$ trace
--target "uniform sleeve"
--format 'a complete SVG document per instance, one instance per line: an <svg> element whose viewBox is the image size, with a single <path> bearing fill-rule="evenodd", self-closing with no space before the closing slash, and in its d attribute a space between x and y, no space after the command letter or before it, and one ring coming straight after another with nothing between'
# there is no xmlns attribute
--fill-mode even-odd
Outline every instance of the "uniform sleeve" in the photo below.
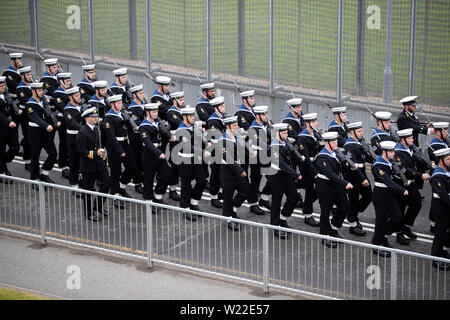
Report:
<svg viewBox="0 0 450 320"><path fill-rule="evenodd" d="M230 168L235 176L240 177L244 171L244 169L237 163L236 163L233 158L232 162L227 161L231 159L227 159L227 153L228 155L233 154L235 158L237 156L234 154L237 149L235 148L235 144L226 140L222 140L222 150L223 160L226 162L226 166ZM230 150L229 152L227 151Z"/></svg>
<svg viewBox="0 0 450 320"><path fill-rule="evenodd" d="M26 112L31 122L33 122L37 124L41 129L46 130L49 124L40 117L36 112L33 106L35 104L29 103L27 103L26 108Z"/></svg>
<svg viewBox="0 0 450 320"><path fill-rule="evenodd" d="M124 153L125 152L122 147L120 143L117 140L114 129L114 123L107 117L106 116L103 122L102 120L103 129L105 133L107 140L107 144L108 144L112 147L113 151L120 155Z"/></svg>
<svg viewBox="0 0 450 320"><path fill-rule="evenodd" d="M328 178L332 183L336 183L339 187L345 188L347 186L348 182L335 173L326 159L325 160L323 156L317 159L316 160L316 165L318 172L318 173L322 174Z"/></svg>
<svg viewBox="0 0 450 320"><path fill-rule="evenodd" d="M372 168L372 173L374 177L374 178L378 178L377 180L382 182L383 183L390 189L395 193L398 195L403 195L406 189L403 188L392 180L388 172L379 166L376 166Z"/></svg>
<svg viewBox="0 0 450 320"><path fill-rule="evenodd" d="M294 170L288 162L287 159L287 152L290 152L285 148L279 148L280 152L279 165L280 169L290 176L294 179L299 179L297 178L301 175L295 170Z"/></svg>
<svg viewBox="0 0 450 320"><path fill-rule="evenodd" d="M58 111L62 113L64 112L64 108L67 104L65 100L65 96L64 98L63 95L58 93L54 93L53 96L53 104Z"/></svg>
<svg viewBox="0 0 450 320"><path fill-rule="evenodd" d="M139 129L139 134L142 142L145 148L149 151L156 157L159 158L159 157L162 153L158 148L153 145L151 138L151 133L146 130L145 128L141 127Z"/></svg>
<svg viewBox="0 0 450 320"><path fill-rule="evenodd" d="M409 159L407 159L408 155L404 152L400 151L396 151L395 154L395 158L398 163L400 167L405 169L405 175L407 179L412 180L417 178L421 176L421 173L418 171L405 165Z"/></svg>
<svg viewBox="0 0 450 320"><path fill-rule="evenodd" d="M197 103L196 110L197 114L200 120L204 122L208 122L207 121L210 116L209 112L208 114L208 109L205 104L201 103L199 103L198 105Z"/></svg>
<svg viewBox="0 0 450 320"><path fill-rule="evenodd" d="M444 202L446 205L450 207L450 196L446 188L446 184L444 179L438 176L436 176L431 179L431 184L433 193L435 193L439 195L440 200Z"/></svg>
<svg viewBox="0 0 450 320"><path fill-rule="evenodd" d="M68 130L80 130L82 127L83 126L79 123L78 123L69 110L64 110L64 114L63 112L65 122Z"/></svg>
<svg viewBox="0 0 450 320"><path fill-rule="evenodd" d="M245 129L247 131L249 128L251 124L250 124L242 113L241 111L240 113L236 114L238 117L238 123L239 127Z"/></svg>

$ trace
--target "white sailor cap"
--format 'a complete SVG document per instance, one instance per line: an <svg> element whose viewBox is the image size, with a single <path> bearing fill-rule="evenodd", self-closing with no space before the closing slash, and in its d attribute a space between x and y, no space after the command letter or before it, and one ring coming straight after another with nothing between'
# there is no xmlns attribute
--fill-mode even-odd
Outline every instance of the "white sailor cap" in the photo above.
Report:
<svg viewBox="0 0 450 320"><path fill-rule="evenodd" d="M108 102L112 103L114 102L121 101L122 99L122 94L118 94L116 95L110 96L107 98Z"/></svg>
<svg viewBox="0 0 450 320"><path fill-rule="evenodd" d="M138 85L134 86L129 89L130 91L130 92L134 93L136 92L143 91L144 89L143 84Z"/></svg>
<svg viewBox="0 0 450 320"><path fill-rule="evenodd" d="M397 145L395 141L392 141L388 140L386 141L381 141L380 144L381 149L389 151L391 151L395 150L396 145Z"/></svg>
<svg viewBox="0 0 450 320"><path fill-rule="evenodd" d="M284 131L288 130L288 126L290 126L286 123L274 123L272 127L274 131Z"/></svg>
<svg viewBox="0 0 450 320"><path fill-rule="evenodd" d="M58 58L48 58L50 59L45 59L44 62L45 65L49 66L56 65L58 62Z"/></svg>
<svg viewBox="0 0 450 320"><path fill-rule="evenodd" d="M220 96L210 100L209 102L213 107L223 105L224 103L224 97L222 96Z"/></svg>
<svg viewBox="0 0 450 320"><path fill-rule="evenodd" d="M95 64L91 64L87 65L83 65L82 68L81 66L82 70L87 71L95 70Z"/></svg>
<svg viewBox="0 0 450 320"><path fill-rule="evenodd" d="M11 59L18 59L23 58L23 53L10 53L9 55Z"/></svg>
<svg viewBox="0 0 450 320"><path fill-rule="evenodd" d="M172 93L168 96L170 96L170 98L180 98L184 97L184 91L180 91Z"/></svg>
<svg viewBox="0 0 450 320"><path fill-rule="evenodd" d="M286 101L288 105L292 106L296 106L301 105L302 101L302 98L293 98L291 99L290 99Z"/></svg>
<svg viewBox="0 0 450 320"><path fill-rule="evenodd" d="M255 106L253 109L253 113L256 114L263 114L267 112L268 110L268 106L264 105L260 105L262 106Z"/></svg>
<svg viewBox="0 0 450 320"><path fill-rule="evenodd" d="M82 113L81 117L84 118L89 116L92 117L98 117L97 111L95 107L91 107L87 109Z"/></svg>
<svg viewBox="0 0 450 320"><path fill-rule="evenodd" d="M155 81L159 84L169 84L171 82L171 78L166 76L157 76L155 79Z"/></svg>
<svg viewBox="0 0 450 320"><path fill-rule="evenodd" d="M333 131L329 131L322 134L322 136L323 140L326 141L330 141L337 140L339 135L338 134L337 132Z"/></svg>
<svg viewBox="0 0 450 320"><path fill-rule="evenodd" d="M346 107L344 106L337 106L339 107L335 107L331 109L333 113L333 114L342 113L346 113Z"/></svg>
<svg viewBox="0 0 450 320"><path fill-rule="evenodd" d="M238 117L236 116L230 116L232 117L228 117L223 120L224 124L230 124L237 123L238 119Z"/></svg>
<svg viewBox="0 0 450 320"><path fill-rule="evenodd" d="M443 148L435 151L433 152L434 156L440 158L440 157L444 157L448 155L450 155L450 149L448 146L447 148Z"/></svg>
<svg viewBox="0 0 450 320"><path fill-rule="evenodd" d="M6 79L6 77L4 76L0 76L0 83L5 83Z"/></svg>
<svg viewBox="0 0 450 320"><path fill-rule="evenodd" d="M160 103L148 103L143 105L145 111L149 111L158 110L159 104Z"/></svg>
<svg viewBox="0 0 450 320"><path fill-rule="evenodd" d="M73 73L65 72L63 73L58 73L57 76L58 80L67 79L71 78L72 74Z"/></svg>
<svg viewBox="0 0 450 320"><path fill-rule="evenodd" d="M119 68L112 71L115 76L121 76L127 74L127 70L128 72L127 68L123 67L124 68Z"/></svg>
<svg viewBox="0 0 450 320"><path fill-rule="evenodd" d="M184 107L186 108L182 108L181 111L182 115L191 115L195 113L195 108L191 107Z"/></svg>
<svg viewBox="0 0 450 320"><path fill-rule="evenodd" d="M433 123L432 124L433 128L436 129L448 129L449 125L449 122L435 122Z"/></svg>
<svg viewBox="0 0 450 320"><path fill-rule="evenodd" d="M30 85L31 88L34 89L42 89L43 87L43 82L32 82Z"/></svg>
<svg viewBox="0 0 450 320"><path fill-rule="evenodd" d="M73 86L75 87L70 88L65 91L66 94L71 95L79 92L80 91L78 86Z"/></svg>
<svg viewBox="0 0 450 320"><path fill-rule="evenodd" d="M255 90L246 90L248 91L244 91L240 93L240 96L243 98L251 97L255 95L254 94Z"/></svg>
<svg viewBox="0 0 450 320"><path fill-rule="evenodd" d="M304 115L303 116L303 120L306 121L313 121L317 119L317 113L309 113Z"/></svg>
<svg viewBox="0 0 450 320"><path fill-rule="evenodd" d="M28 67L25 67L18 69L18 72L21 74L25 74L31 72L31 66L26 66Z"/></svg>
<svg viewBox="0 0 450 320"><path fill-rule="evenodd" d="M417 96L407 96L400 100L400 103L405 104L412 105L416 105L416 99L419 97Z"/></svg>
<svg viewBox="0 0 450 320"><path fill-rule="evenodd" d="M213 89L215 88L215 84L214 82L210 82L210 83L201 84L200 86L202 90L208 90Z"/></svg>
<svg viewBox="0 0 450 320"><path fill-rule="evenodd" d="M362 128L362 121L358 121L356 122L348 123L347 126L348 129L352 130Z"/></svg>
<svg viewBox="0 0 450 320"><path fill-rule="evenodd" d="M379 112L375 112L375 118L379 120L390 120L391 116L392 116L391 112L385 111L377 111Z"/></svg>
<svg viewBox="0 0 450 320"><path fill-rule="evenodd" d="M408 137L413 135L413 130L412 128L408 128L406 129L405 129L397 131L398 136L401 137Z"/></svg>
<svg viewBox="0 0 450 320"><path fill-rule="evenodd" d="M93 86L97 89L105 88L109 85L108 84L106 80L100 80L93 82Z"/></svg>

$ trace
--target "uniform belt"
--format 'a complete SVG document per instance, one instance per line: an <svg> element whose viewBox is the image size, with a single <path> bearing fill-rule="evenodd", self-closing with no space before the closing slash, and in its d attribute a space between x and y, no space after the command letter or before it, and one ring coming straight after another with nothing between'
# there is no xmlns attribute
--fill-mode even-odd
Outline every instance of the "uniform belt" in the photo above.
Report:
<svg viewBox="0 0 450 320"><path fill-rule="evenodd" d="M29 122L29 126L34 127L39 127L39 125L37 125L37 124L33 122Z"/></svg>
<svg viewBox="0 0 450 320"><path fill-rule="evenodd" d="M194 157L194 154L190 153L180 153L179 151L178 155L183 158L189 158Z"/></svg>
<svg viewBox="0 0 450 320"><path fill-rule="evenodd" d="M317 176L322 179L326 180L330 180L328 177L322 174L318 173L318 175Z"/></svg>
<svg viewBox="0 0 450 320"><path fill-rule="evenodd" d="M17 95L13 93L9 93L10 97L15 99L16 97L17 99Z"/></svg>
<svg viewBox="0 0 450 320"><path fill-rule="evenodd" d="M128 137L124 136L122 137L116 137L117 141L124 141L128 140Z"/></svg>
<svg viewBox="0 0 450 320"><path fill-rule="evenodd" d="M156 147L161 147L162 143L154 143L152 144Z"/></svg>
<svg viewBox="0 0 450 320"><path fill-rule="evenodd" d="M51 100L52 100L54 99L50 96L46 95L44 95L46 99Z"/></svg>
<svg viewBox="0 0 450 320"><path fill-rule="evenodd" d="M373 184L377 187L386 188L388 188L384 183L376 182Z"/></svg>
<svg viewBox="0 0 450 320"><path fill-rule="evenodd" d="M170 130L170 132L173 136L174 135L176 134L176 130Z"/></svg>
<svg viewBox="0 0 450 320"><path fill-rule="evenodd" d="M68 129L66 130L68 134L73 134L74 135L78 134L78 130L70 130Z"/></svg>
<svg viewBox="0 0 450 320"><path fill-rule="evenodd" d="M60 117L64 117L63 113L59 112L56 114L56 115Z"/></svg>
<svg viewBox="0 0 450 320"><path fill-rule="evenodd" d="M311 160L309 161L314 161L315 158L313 157L308 158Z"/></svg>
<svg viewBox="0 0 450 320"><path fill-rule="evenodd" d="M25 106L20 104L19 105L20 110L21 109L25 109Z"/></svg>
<svg viewBox="0 0 450 320"><path fill-rule="evenodd" d="M364 168L364 165L366 164L362 163L355 163L355 165L359 168Z"/></svg>
<svg viewBox="0 0 450 320"><path fill-rule="evenodd" d="M433 193L433 198L441 199L440 198L440 197L437 193ZM450 196L450 193L449 194Z"/></svg>

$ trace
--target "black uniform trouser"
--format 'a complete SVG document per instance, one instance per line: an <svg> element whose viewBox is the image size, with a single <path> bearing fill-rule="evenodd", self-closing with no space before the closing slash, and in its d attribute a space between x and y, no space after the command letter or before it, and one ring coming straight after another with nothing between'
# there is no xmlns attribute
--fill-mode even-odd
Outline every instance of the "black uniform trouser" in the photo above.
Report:
<svg viewBox="0 0 450 320"><path fill-rule="evenodd" d="M249 194L249 185L247 179L242 177L238 177L234 176L225 170L223 164L220 171L220 180L222 184L223 196L223 205L222 212L223 216L236 217L236 213L233 212L233 207L240 207L247 198ZM235 189L238 193L234 196Z"/></svg>
<svg viewBox="0 0 450 320"><path fill-rule="evenodd" d="M57 157L57 151L54 142L54 133L45 131L40 128L36 127L29 127L28 131L29 143L32 149L31 152L31 172L30 179L35 180L40 177L39 168L40 164L39 159L42 149L46 151L48 155L46 160L42 166L42 170L48 171L52 170L56 161Z"/></svg>
<svg viewBox="0 0 450 320"><path fill-rule="evenodd" d="M441 212L435 215L435 219L436 217L435 232L433 242L432 244L431 255L435 256L440 257L442 256L443 246L450 247L450 232L448 231L450 228L450 214L447 212Z"/></svg>
<svg viewBox="0 0 450 320"><path fill-rule="evenodd" d="M247 201L251 204L257 204L258 200L259 187L261 182L262 177L261 174L261 165L259 164L250 164L250 190L249 195Z"/></svg>
<svg viewBox="0 0 450 320"><path fill-rule="evenodd" d="M360 212L364 212L369 205L372 201L372 190L370 185L366 187L362 186L356 186L354 185L353 189L348 191L349 209L347 217L348 222L352 223L353 222L359 222L358 215Z"/></svg>
<svg viewBox="0 0 450 320"><path fill-rule="evenodd" d="M81 188L86 190L95 191L95 182L98 181L99 188L98 192L104 193L108 193L111 184L110 177L108 171L106 167L102 168L104 169L94 172L83 172L82 175ZM89 194L83 194L84 212L87 218L88 218L92 215L92 211L97 211L102 213L103 208L103 204L106 199L105 197L97 196L93 196Z"/></svg>
<svg viewBox="0 0 450 320"><path fill-rule="evenodd" d="M397 200L401 211L404 217L404 221L405 225L409 226L413 226L415 220L419 213L421 209L422 205L419 192L416 186L412 182L412 185L407 188L408 192L408 196L397 196Z"/></svg>
<svg viewBox="0 0 450 320"><path fill-rule="evenodd" d="M72 185L77 185L79 182L80 156L77 150L77 146L76 143L67 143L68 154L69 168L69 184Z"/></svg>
<svg viewBox="0 0 450 320"><path fill-rule="evenodd" d="M171 170L166 159L153 159L153 161L146 160L142 159L144 174L143 176L144 186L143 198L147 200L153 200L153 192L162 196L166 191L169 181L171 174ZM158 174L157 184L153 190L153 185L156 174Z"/></svg>
<svg viewBox="0 0 450 320"><path fill-rule="evenodd" d="M60 128L59 126L57 130L58 132L59 141L58 152L58 158L57 162L59 167L62 168L67 167L69 164L68 156L67 137L67 127L64 118L59 116L58 115L57 120L61 122Z"/></svg>
<svg viewBox="0 0 450 320"><path fill-rule="evenodd" d="M7 169L6 164L12 161L19 150L19 146L17 132L16 128L10 128L0 134L0 173L5 173ZM8 150L6 153L6 146L8 146Z"/></svg>
<svg viewBox="0 0 450 320"><path fill-rule="evenodd" d="M136 162L135 167L136 165L136 171L135 175L133 179L133 183L138 184L142 183L144 181L143 174L143 167L141 155L142 153L142 143L139 136L131 138L130 141L130 148L131 152L133 152Z"/></svg>
<svg viewBox="0 0 450 320"><path fill-rule="evenodd" d="M136 169L136 163L134 158L134 154L129 149L128 142L121 142L122 147L125 151L125 157L122 157L114 151L107 147L109 164L110 164L111 186L110 193L113 194L121 193L120 183L125 185L129 183L135 175ZM122 173L122 163L124 166L124 170Z"/></svg>
<svg viewBox="0 0 450 320"><path fill-rule="evenodd" d="M200 164L184 164L182 163L178 165L181 182L181 186L180 205L181 208L188 208L191 204L191 199L198 201L200 200L205 186L207 181L205 176L204 167ZM194 178L195 184L194 188L192 188L191 182Z"/></svg>
<svg viewBox="0 0 450 320"><path fill-rule="evenodd" d="M289 178L285 179L281 179L278 177L269 177L269 181L271 185L272 195L272 200L271 213L270 224L278 226L280 223L280 212L285 217L290 217L292 213L295 208L298 201L298 195L296 185L294 181ZM281 207L282 199L284 194L286 194L286 200L282 210Z"/></svg>
<svg viewBox="0 0 450 320"><path fill-rule="evenodd" d="M344 190L340 190L335 193L322 193L317 191L321 211L320 216L320 234L326 235L330 235L332 230L331 223L335 228L340 228L347 214L349 207L347 195ZM330 223L330 214L333 208L333 205L336 205L336 210L333 210L334 213Z"/></svg>
<svg viewBox="0 0 450 320"><path fill-rule="evenodd" d="M305 192L304 204L302 210L303 214L307 215L311 215L313 212L313 204L318 198L316 191L315 192L314 179L310 172L306 172L303 169L303 173L301 170L302 178L302 182Z"/></svg>
<svg viewBox="0 0 450 320"><path fill-rule="evenodd" d="M375 211L375 227L374 234L372 239L372 243L376 245L386 245L387 239L385 236L393 233L394 232L399 232L403 230L404 220L397 201L395 195L386 195L382 201L374 200L373 204ZM376 191L377 187L374 188L374 194Z"/></svg>
<svg viewBox="0 0 450 320"><path fill-rule="evenodd" d="M177 185L179 180L180 176L178 165L175 165L172 160L172 156L170 157L169 157L168 161L171 171L168 184L169 186L173 186ZM173 147L177 144L171 143L170 142L169 147L170 154L172 154ZM166 150L164 147L163 150Z"/></svg>
<svg viewBox="0 0 450 320"><path fill-rule="evenodd" d="M220 167L221 165L216 163L212 163L210 166L211 170L210 180L209 181L210 185L209 192L212 195L218 195L219 191L221 187L220 174Z"/></svg>
<svg viewBox="0 0 450 320"><path fill-rule="evenodd" d="M23 109L22 108L23 112L19 117L19 121L22 132L23 137L20 143L23 149L23 160L30 160L31 158L31 149L29 140L28 136L29 126L29 120L28 116L25 112L25 109Z"/></svg>

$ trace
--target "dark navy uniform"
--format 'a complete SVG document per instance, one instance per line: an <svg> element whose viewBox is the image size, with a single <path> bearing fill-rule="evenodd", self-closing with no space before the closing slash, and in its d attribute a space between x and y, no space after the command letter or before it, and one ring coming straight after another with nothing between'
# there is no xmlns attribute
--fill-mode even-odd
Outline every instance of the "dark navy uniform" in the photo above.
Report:
<svg viewBox="0 0 450 320"><path fill-rule="evenodd" d="M284 118L281 123L287 123L288 125L288 137L295 139L297 139L297 137L302 131L305 127L304 121L301 117L295 118L295 117L290 111Z"/></svg>
<svg viewBox="0 0 450 320"><path fill-rule="evenodd" d="M398 130L402 130L412 128L413 130L414 143L417 147L419 146L418 139L418 135L421 134L427 134L428 130L428 129L427 125L420 125L420 121L419 120L415 115L410 113L404 109L403 109L401 113L399 115L397 119L397 124Z"/></svg>
<svg viewBox="0 0 450 320"><path fill-rule="evenodd" d="M218 194L221 188L220 175L220 165L222 164L216 163L211 163L210 168L211 168L210 183L210 187L209 191L211 195L211 200L218 200ZM218 130L222 135L225 128L223 121L223 117L214 112L209 118L206 123L206 130ZM211 139L211 143L216 144L218 141L218 137L215 139ZM211 156L214 157L215 155L214 150Z"/></svg>
<svg viewBox="0 0 450 320"><path fill-rule="evenodd" d="M429 144L428 150L428 154L430 161L437 163L436 159L434 155L434 151L449 147L446 142L439 139L439 138L436 137L432 139L432 140Z"/></svg>
<svg viewBox="0 0 450 320"><path fill-rule="evenodd" d="M255 119L255 116L252 110L247 108L243 103L239 108L235 113L235 116L239 117L238 118L238 124L240 128L242 128L247 131Z"/></svg>
<svg viewBox="0 0 450 320"><path fill-rule="evenodd" d="M69 166L69 184L73 186L77 186L79 182L79 178L80 156L77 150L76 142L76 138L79 131L83 126L81 116L81 106L78 105L76 106L69 102L65 107L63 113L66 127L67 139L66 138L67 143Z"/></svg>
<svg viewBox="0 0 450 320"><path fill-rule="evenodd" d="M338 145L341 149L343 147L347 139L348 135L346 130L344 126L344 124L339 125L334 119L329 125L327 131L333 131L338 133Z"/></svg>
<svg viewBox="0 0 450 320"><path fill-rule="evenodd" d="M123 109L127 110L132 100L129 93L126 92L130 89L129 88L125 83L125 85L121 85L116 82L115 82L109 87L108 91L108 95L110 96L117 95L122 95L122 97Z"/></svg>
<svg viewBox="0 0 450 320"><path fill-rule="evenodd" d="M58 129L59 143L59 147L58 152L59 150L58 167L67 169L69 163L68 162L67 136L67 131L66 124L64 120L64 110L65 106L69 103L69 98L67 94L63 88L60 86L53 92L53 103L56 110L56 114L58 121L61 121L61 125Z"/></svg>
<svg viewBox="0 0 450 320"><path fill-rule="evenodd" d="M181 111L176 106L172 105L170 109L168 110L167 115L167 121L170 126L170 132L173 136L177 129L183 121ZM171 199L174 195L175 199L180 197L176 193L176 186L179 180L179 171L178 166L174 164L171 157L169 160L169 162L171 169L171 175L169 185ZM169 141L169 150L171 154L173 149L177 142L175 141ZM164 151L166 146L163 146Z"/></svg>
<svg viewBox="0 0 450 320"><path fill-rule="evenodd" d="M109 104L105 98L101 98L101 99L95 94L89 99L88 103L92 106L96 107L97 111L98 109L99 120L103 120L107 111L109 111Z"/></svg>
<svg viewBox="0 0 450 320"><path fill-rule="evenodd" d="M23 159L26 163L30 161L31 155L31 149L29 144L28 133L29 122L29 118L26 113L26 109L25 108L28 101L31 98L32 94L30 85L26 85L22 80L16 88L17 97L19 105L19 108L23 110L23 114L19 116L19 121L22 131L23 138L20 142L20 145L22 145L23 151Z"/></svg>
<svg viewBox="0 0 450 320"><path fill-rule="evenodd" d="M14 103L18 103L17 93L16 91L17 87L22 80L21 76L18 70L14 69L12 65L11 65L3 72L2 76L6 76L6 80L7 90ZM15 130L18 131L18 128L20 124L20 116L15 114L16 113L12 113L11 116L12 120L16 123L17 126Z"/></svg>
<svg viewBox="0 0 450 320"><path fill-rule="evenodd" d="M209 100L203 96L202 96L196 105L196 112L198 116L201 121L206 123L206 122L214 111L214 109L209 102Z"/></svg>
<svg viewBox="0 0 450 320"><path fill-rule="evenodd" d="M169 109L173 104L172 99L170 99L169 93L163 94L163 95L157 90L155 90L151 98L151 102L154 103L160 103L159 109L158 111L159 117L163 120L168 120L167 115L167 113Z"/></svg>
<svg viewBox="0 0 450 320"><path fill-rule="evenodd" d="M41 78L39 81L44 83L44 93L48 102L50 106L53 106L53 96L54 92L60 87L57 77L57 75L52 75L47 71L46 71Z"/></svg>
<svg viewBox="0 0 450 320"><path fill-rule="evenodd" d="M380 143L383 141L394 141L390 133L390 132L385 131L378 129L380 128L375 128L375 129L371 137L371 146L376 148L376 150L374 151L376 155L380 155L382 150L381 151Z"/></svg>
<svg viewBox="0 0 450 320"><path fill-rule="evenodd" d="M130 147L134 154L134 157L136 161L136 173L133 179L133 183L137 185L143 183L143 168L141 159L142 143L139 132L133 131L130 125L128 129L128 134L130 142ZM128 107L128 112L131 113L130 115L137 126L139 126L145 117L145 113L144 109L142 105L137 103L133 100Z"/></svg>
<svg viewBox="0 0 450 320"><path fill-rule="evenodd" d="M13 123L12 116L13 110L11 105L12 99L7 97L7 93L5 92L0 95L0 174L10 174L7 168L7 163L10 163L18 152L19 151L19 147L17 129L9 127L12 121ZM6 153L6 146L8 146L8 150ZM3 79L3 83L6 81ZM18 125L16 122L16 126Z"/></svg>
<svg viewBox="0 0 450 320"><path fill-rule="evenodd" d="M83 78L78 84L77 86L80 87L80 92L82 99L82 105L84 101L84 103L88 103L88 102L95 93L95 88L92 82L90 82L85 78Z"/></svg>

